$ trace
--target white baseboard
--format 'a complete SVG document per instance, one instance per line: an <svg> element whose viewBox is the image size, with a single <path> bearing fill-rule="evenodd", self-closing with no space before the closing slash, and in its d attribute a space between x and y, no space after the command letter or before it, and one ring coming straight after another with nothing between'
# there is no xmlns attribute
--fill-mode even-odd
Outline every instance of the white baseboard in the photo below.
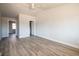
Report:
<svg viewBox="0 0 79 59"><path fill-rule="evenodd" d="M52 41L58 42L69 46L79 49L79 46L74 45L69 43L57 40L44 36L40 35L36 35L39 37L40 37L51 40Z"/></svg>
<svg viewBox="0 0 79 59"><path fill-rule="evenodd" d="M19 38L22 38L31 37L28 35L24 36L19 36Z"/></svg>

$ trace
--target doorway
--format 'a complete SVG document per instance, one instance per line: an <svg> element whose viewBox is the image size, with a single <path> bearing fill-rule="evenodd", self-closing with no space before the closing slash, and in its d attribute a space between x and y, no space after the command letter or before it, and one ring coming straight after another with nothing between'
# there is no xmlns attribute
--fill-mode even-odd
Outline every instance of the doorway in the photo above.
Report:
<svg viewBox="0 0 79 59"><path fill-rule="evenodd" d="M30 31L30 36L33 36L34 34L34 21L29 21L29 25Z"/></svg>
<svg viewBox="0 0 79 59"><path fill-rule="evenodd" d="M14 21L9 21L9 35L14 34L16 34L16 22Z"/></svg>

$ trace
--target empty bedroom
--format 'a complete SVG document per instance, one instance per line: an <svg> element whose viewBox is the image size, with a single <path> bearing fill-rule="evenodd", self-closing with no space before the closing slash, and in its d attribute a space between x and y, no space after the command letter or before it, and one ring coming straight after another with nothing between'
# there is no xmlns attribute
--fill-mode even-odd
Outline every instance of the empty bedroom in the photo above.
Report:
<svg viewBox="0 0 79 59"><path fill-rule="evenodd" d="M0 56L79 56L79 3L0 3Z"/></svg>

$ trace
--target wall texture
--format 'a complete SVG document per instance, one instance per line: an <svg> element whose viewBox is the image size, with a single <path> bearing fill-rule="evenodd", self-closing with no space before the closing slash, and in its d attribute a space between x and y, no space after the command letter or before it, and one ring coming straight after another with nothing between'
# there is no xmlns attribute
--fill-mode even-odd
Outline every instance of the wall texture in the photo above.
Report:
<svg viewBox="0 0 79 59"><path fill-rule="evenodd" d="M18 33L17 31L17 36L20 38L28 37L30 35L29 22L30 21L35 21L35 17L31 16L32 15L19 14L17 22L18 24L17 23L18 27L17 25L18 28L17 29ZM33 26L35 27L35 25ZM35 29L36 28L34 28L34 29ZM35 35L35 32L34 33Z"/></svg>
<svg viewBox="0 0 79 59"><path fill-rule="evenodd" d="M36 27L38 37L39 36L50 39L51 40L59 42L66 44L67 44L74 47L79 48L79 4L64 4L64 5L54 8L46 10L47 11L38 12L37 15L37 21L36 25L38 25Z"/></svg>
<svg viewBox="0 0 79 59"><path fill-rule="evenodd" d="M13 22L9 21L9 33L12 33L12 23Z"/></svg>
<svg viewBox="0 0 79 59"><path fill-rule="evenodd" d="M1 13L0 16L0 41L1 39L2 34L2 30L1 27L2 29L1 24Z"/></svg>
<svg viewBox="0 0 79 59"><path fill-rule="evenodd" d="M8 20L8 19L4 17L2 17L2 37L8 37L9 36L8 32L9 33L8 27L9 29Z"/></svg>
<svg viewBox="0 0 79 59"><path fill-rule="evenodd" d="M9 21L13 21L17 19L13 18L7 17L1 17L2 21L2 37L8 37L9 35Z"/></svg>

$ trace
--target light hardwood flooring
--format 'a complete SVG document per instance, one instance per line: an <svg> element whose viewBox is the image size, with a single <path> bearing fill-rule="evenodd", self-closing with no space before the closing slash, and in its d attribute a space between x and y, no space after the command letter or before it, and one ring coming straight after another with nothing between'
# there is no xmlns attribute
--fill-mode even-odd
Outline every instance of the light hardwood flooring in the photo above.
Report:
<svg viewBox="0 0 79 59"><path fill-rule="evenodd" d="M14 36L10 36L9 38L3 39L0 43L1 43L0 47L0 51L2 54L2 56L79 56L79 49L78 49L65 45L55 42L42 38L34 36L29 37L20 39L18 39Z"/></svg>

